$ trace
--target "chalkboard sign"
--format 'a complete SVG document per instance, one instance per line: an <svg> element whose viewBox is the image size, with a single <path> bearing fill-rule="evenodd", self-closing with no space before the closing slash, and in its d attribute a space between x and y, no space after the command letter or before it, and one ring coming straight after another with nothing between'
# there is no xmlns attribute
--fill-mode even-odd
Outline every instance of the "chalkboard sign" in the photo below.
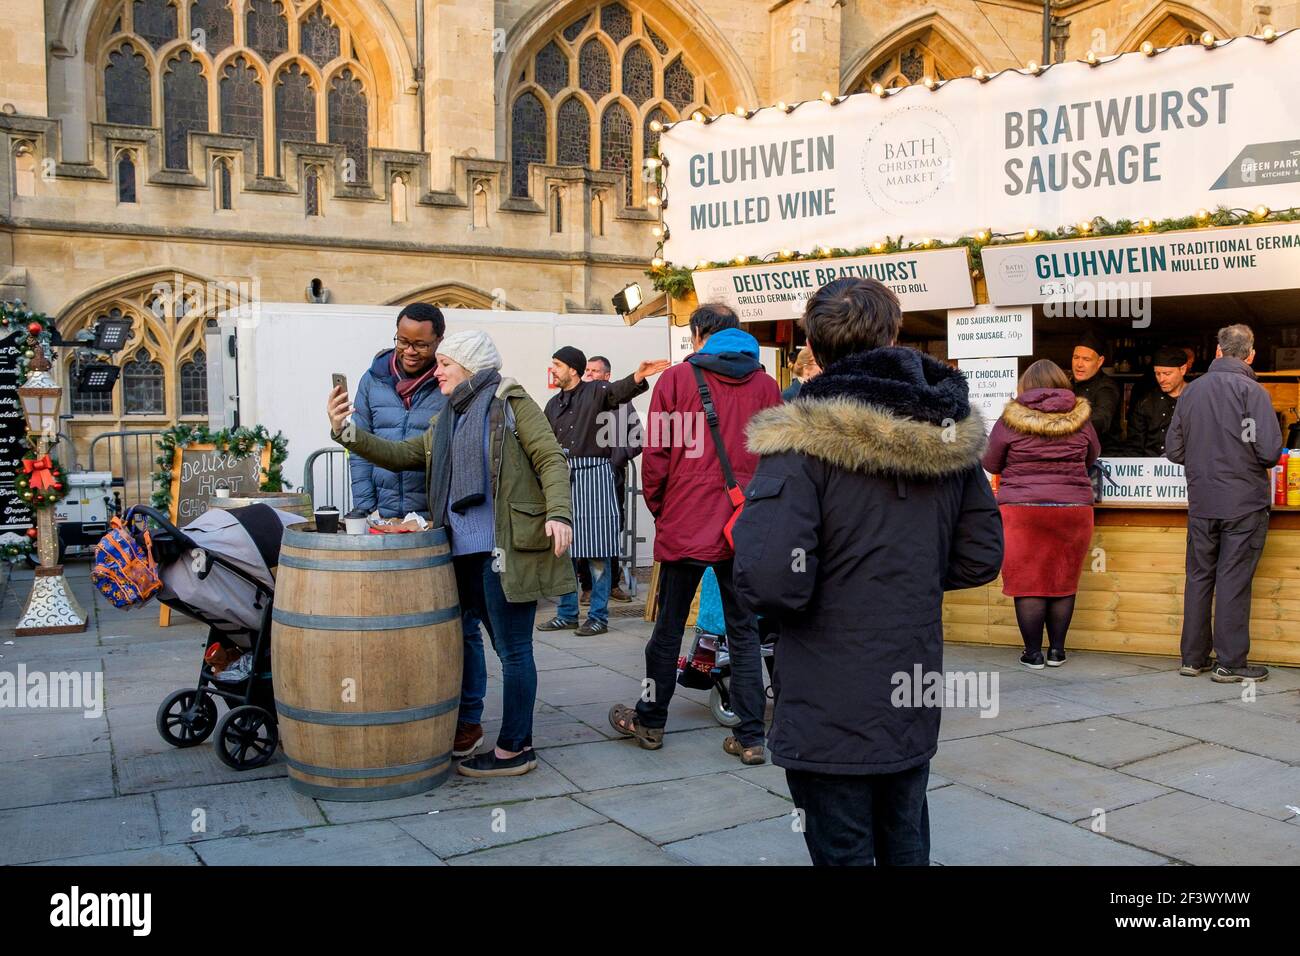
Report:
<svg viewBox="0 0 1300 956"><path fill-rule="evenodd" d="M0 532L9 531L22 532L33 527L33 511L17 494L14 487L15 471L20 468L24 454L28 451L25 420L17 390L19 386L18 362L21 350L16 345L17 333L0 341Z"/></svg>
<svg viewBox="0 0 1300 956"><path fill-rule="evenodd" d="M182 528L206 511L218 488L229 488L232 497L257 491L269 464L271 449L269 444L262 447L260 453L238 456L232 452L222 450L211 444L192 444L176 448L172 471L171 501L170 508L173 523Z"/></svg>

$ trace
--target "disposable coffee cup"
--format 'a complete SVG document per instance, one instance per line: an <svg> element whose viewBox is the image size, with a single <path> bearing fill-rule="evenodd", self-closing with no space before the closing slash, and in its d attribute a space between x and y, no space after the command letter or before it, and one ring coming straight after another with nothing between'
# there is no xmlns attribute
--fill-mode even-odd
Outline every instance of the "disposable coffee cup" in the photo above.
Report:
<svg viewBox="0 0 1300 956"><path fill-rule="evenodd" d="M323 507L316 510L314 514L317 532L330 534L337 533L339 521L339 512L337 508L331 507Z"/></svg>
<svg viewBox="0 0 1300 956"><path fill-rule="evenodd" d="M345 517L344 521L346 533L350 535L362 535L368 533L368 523L365 517L356 518L350 517Z"/></svg>
<svg viewBox="0 0 1300 956"><path fill-rule="evenodd" d="M220 498L229 498L231 495L231 490L227 487L215 488L215 497Z"/></svg>

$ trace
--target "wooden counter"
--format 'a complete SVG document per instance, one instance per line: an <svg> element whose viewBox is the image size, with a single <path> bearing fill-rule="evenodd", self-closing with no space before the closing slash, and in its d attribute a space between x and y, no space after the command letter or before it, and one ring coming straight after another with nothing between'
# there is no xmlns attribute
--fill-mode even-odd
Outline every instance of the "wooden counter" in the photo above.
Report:
<svg viewBox="0 0 1300 956"><path fill-rule="evenodd" d="M1092 549L1084 565L1074 614L1067 641L1067 648L1178 656L1182 618L1186 536L1186 507L1119 504L1096 506ZM1275 507L1264 552L1254 579L1251 627L1251 663L1300 665L1300 507ZM946 641L1022 647L1012 599L1002 594L1001 578L986 587L948 593L943 609Z"/></svg>

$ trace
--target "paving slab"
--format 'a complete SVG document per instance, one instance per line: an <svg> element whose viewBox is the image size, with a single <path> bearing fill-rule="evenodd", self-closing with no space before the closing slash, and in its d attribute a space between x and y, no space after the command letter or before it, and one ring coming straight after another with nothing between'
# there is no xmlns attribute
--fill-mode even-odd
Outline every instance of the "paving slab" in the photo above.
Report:
<svg viewBox="0 0 1300 956"><path fill-rule="evenodd" d="M90 867L114 867L137 866L149 867L162 866L197 866L201 865L198 857L189 845L170 845L143 849L132 850L63 859L24 865L45 866Z"/></svg>
<svg viewBox="0 0 1300 956"><path fill-rule="evenodd" d="M693 864L712 866L812 866L802 833L797 832L792 810L782 816L709 833L666 845L665 851Z"/></svg>
<svg viewBox="0 0 1300 956"><path fill-rule="evenodd" d="M114 793L111 755L105 751L71 756L38 758L0 763L0 809L113 797Z"/></svg>
<svg viewBox="0 0 1300 956"><path fill-rule="evenodd" d="M789 802L759 785L725 773L608 789L575 795L576 800L656 844L666 844L745 823L789 814L792 808Z"/></svg>
<svg viewBox="0 0 1300 956"><path fill-rule="evenodd" d="M146 795L131 796L57 804L0 811L0 865L69 858L159 845L161 841L158 818L152 798Z"/></svg>
<svg viewBox="0 0 1300 956"><path fill-rule="evenodd" d="M169 747L157 752L121 756L116 759L119 791L124 794L149 792L206 785L228 784L240 781L287 777L287 765L282 751L277 751L269 763L259 768L242 771L233 770L220 761L215 752L213 745L210 741L195 747L182 749Z"/></svg>
<svg viewBox="0 0 1300 956"><path fill-rule="evenodd" d="M1111 714L1123 714L1185 706L1206 702L1239 699L1241 692L1240 685L1216 683L1208 678L1194 679L1181 676L1176 670L1171 670L1110 680L1060 685L1055 688L1055 693L1063 698L1082 702ZM1259 692L1264 693L1267 681L1257 685Z"/></svg>
<svg viewBox="0 0 1300 956"><path fill-rule="evenodd" d="M979 866L996 865L1071 866L1088 865L1164 865L1168 860L1157 854L1122 844L1097 833L1013 804L955 783L929 795L932 861L948 866L973 865Z"/></svg>
<svg viewBox="0 0 1300 956"><path fill-rule="evenodd" d="M665 728L666 735L685 730L721 727L708 707L687 699L680 699L675 695L670 704L668 718ZM566 706L562 708L564 712L584 722L605 739L625 739L609 724L608 713L613 704L620 703L630 706L634 705L637 699L635 695L625 698L618 698L596 703Z"/></svg>
<svg viewBox="0 0 1300 956"><path fill-rule="evenodd" d="M605 736L587 724L566 714L541 714L534 720L532 736L534 748L540 752L551 748L606 739ZM501 727L501 720L485 720L483 724L484 742L480 747L480 752L494 745Z"/></svg>
<svg viewBox="0 0 1300 956"><path fill-rule="evenodd" d="M735 776L750 783L755 784L787 800L792 800L786 776L785 770L769 762L765 765L753 767L743 767L730 771L731 775Z"/></svg>
<svg viewBox="0 0 1300 956"><path fill-rule="evenodd" d="M641 693L642 684L638 680L603 667L591 665L582 667L549 671L539 674L538 698L555 707L562 707L622 699L635 701Z"/></svg>
<svg viewBox="0 0 1300 956"><path fill-rule="evenodd" d="M488 778L469 778L453 772L442 785L423 794L389 800L362 802L343 802L319 800L318 804L331 824L362 820L396 818L428 813L433 810L445 811L465 807L507 807L520 801L568 794L579 790L578 786L559 773L548 763L549 755L556 751L539 751L538 769L519 776Z"/></svg>
<svg viewBox="0 0 1300 956"><path fill-rule="evenodd" d="M733 770L742 766L737 758L722 751L722 742L728 734L722 728L687 731L666 736L663 748L655 751L644 750L631 739L612 740L560 748L547 752L544 759L583 790L589 791Z"/></svg>
<svg viewBox="0 0 1300 956"><path fill-rule="evenodd" d="M679 861L651 843L613 823L597 825L542 837L537 839L460 856L447 861L451 866L492 866L503 865L526 866L668 866L681 865Z"/></svg>
<svg viewBox="0 0 1300 956"><path fill-rule="evenodd" d="M931 764L941 775L953 781L1068 822L1089 818L1097 808L1109 811L1131 804L1150 800L1168 792L1167 788L1001 736L987 736L951 742L942 746Z"/></svg>
<svg viewBox="0 0 1300 956"><path fill-rule="evenodd" d="M324 826L205 841L192 845L204 864L212 866L438 866L443 864L434 853L389 821L371 821L337 826Z"/></svg>
<svg viewBox="0 0 1300 956"><path fill-rule="evenodd" d="M161 791L155 794L164 843L194 842L316 825L327 822L313 800L292 790L286 780L256 780L220 785ZM195 833L196 821L202 821L203 828Z"/></svg>
<svg viewBox="0 0 1300 956"><path fill-rule="evenodd" d="M495 807L486 806L427 813L423 815L394 819L393 823L400 827L441 858L445 859L469 853L608 822L605 817L567 797L556 797L523 801Z"/></svg>
<svg viewBox="0 0 1300 956"><path fill-rule="evenodd" d="M1147 802L1107 813L1105 824L1108 836L1192 865L1273 865L1294 866L1300 858L1300 827L1186 793L1172 792Z"/></svg>
<svg viewBox="0 0 1300 956"><path fill-rule="evenodd" d="M1005 691L999 690L997 698L998 709L994 716L982 716L977 708L945 708L940 727L940 742L997 733L1027 727L1074 721L1101 715L1104 711L1085 702L1064 699L1059 695L1060 687L1054 686Z"/></svg>
<svg viewBox="0 0 1300 956"><path fill-rule="evenodd" d="M1125 773L1280 820L1295 818L1298 814L1287 807L1300 806L1300 768L1277 761L1214 744L1202 743L1124 766Z"/></svg>
<svg viewBox="0 0 1300 956"><path fill-rule="evenodd" d="M1197 743L1193 738L1111 716L1102 716L1075 722L1007 731L1004 736L1048 750L1112 769L1134 761Z"/></svg>
<svg viewBox="0 0 1300 956"><path fill-rule="evenodd" d="M37 757L56 757L90 753L107 752L111 749L109 721L102 715L97 718L87 718L79 711L0 710L0 763Z"/></svg>
<svg viewBox="0 0 1300 956"><path fill-rule="evenodd" d="M1258 699L1255 704L1231 703L1210 703L1128 714L1130 720L1292 764L1300 763L1300 721L1291 719L1259 706Z"/></svg>

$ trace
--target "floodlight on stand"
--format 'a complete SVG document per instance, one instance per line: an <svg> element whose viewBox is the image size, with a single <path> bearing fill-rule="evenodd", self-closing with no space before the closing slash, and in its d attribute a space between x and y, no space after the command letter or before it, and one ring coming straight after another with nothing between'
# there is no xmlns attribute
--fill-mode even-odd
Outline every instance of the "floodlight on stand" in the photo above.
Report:
<svg viewBox="0 0 1300 956"><path fill-rule="evenodd" d="M96 324L94 330L94 343L93 347L101 351L114 352L121 350L130 338L132 323L131 319L118 319L102 318Z"/></svg>
<svg viewBox="0 0 1300 956"><path fill-rule="evenodd" d="M77 377L77 386L78 392L85 394L111 393L120 373L120 367L103 362L93 362L80 365Z"/></svg>
<svg viewBox="0 0 1300 956"><path fill-rule="evenodd" d="M643 299L642 292L638 283L630 283L624 287L613 297L612 303L618 315L624 316L634 311L641 306Z"/></svg>

